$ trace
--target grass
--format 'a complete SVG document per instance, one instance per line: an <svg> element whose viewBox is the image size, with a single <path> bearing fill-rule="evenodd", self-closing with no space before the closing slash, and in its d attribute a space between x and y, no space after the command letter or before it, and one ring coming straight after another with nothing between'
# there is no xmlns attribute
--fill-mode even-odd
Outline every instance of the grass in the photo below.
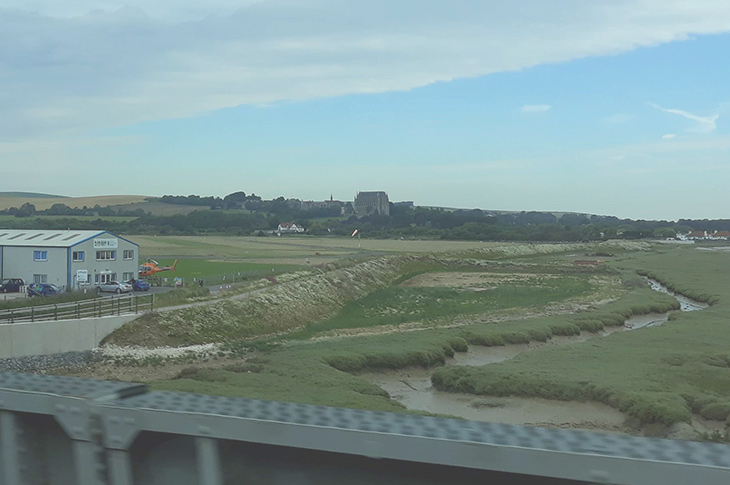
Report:
<svg viewBox="0 0 730 485"><path fill-rule="evenodd" d="M402 405L388 398L387 393L365 380L357 377L358 372L416 366L429 368L442 365L457 352L467 351L470 345L501 345L534 341L545 341L556 335L574 335L580 333L580 328L568 318L561 316L512 321L495 324L478 324L455 328L439 328L413 332L314 342L310 341L290 341L285 344L275 345L241 366L212 370L192 367L182 372L179 378L152 382L152 388L160 390L169 390L298 402L387 411L405 411ZM630 298L615 303L610 311L632 313ZM664 295L657 295L661 301Z"/></svg>
<svg viewBox="0 0 730 485"><path fill-rule="evenodd" d="M437 389L495 396L513 395L568 400L604 402L645 423L671 424L690 421L694 413L713 420L727 419L730 412L730 306L730 283L723 269L730 265L730 253L661 247L654 250L616 251L602 272L618 271L623 281L622 298L577 314L488 323L323 341L270 339L262 346L263 360L244 370L220 369L213 371L191 369L179 379L154 382L155 388L384 410L403 409L370 384L350 374L363 371L413 366L436 367L432 380ZM228 350L244 353L256 347L249 339L266 332L283 332L291 339L293 330L310 324L300 338L343 326L360 327L375 324L398 323L405 318L449 318L462 311L492 312L511 291L514 305L527 305L542 297L547 301L587 291L587 278L569 273L571 254L554 250L551 256L530 257L518 249L503 257L523 261L522 267L546 272L552 267L560 277L554 288L507 288L497 303L488 301L488 291L480 295L454 289L392 287L406 276L434 270L454 270L445 259L403 258L361 287L358 282L373 269L359 275L351 268L331 272L327 277L297 282L297 291L289 292L287 285L272 286L272 293L246 307L229 302L221 308L182 315L174 322L149 321L125 331L155 346L143 331L146 327L161 330L168 342L193 343L200 341L232 342ZM540 348L504 363L481 367L439 367L452 355L474 345L492 346L548 340L558 335L572 335L618 325L631 315L676 309L678 304L672 297L652 291L641 284L636 273L648 274L678 291L713 304L707 310L673 314L665 325L614 334L585 342ZM287 301L292 314L275 313L280 301ZM479 254L487 259L496 254L492 251ZM207 324L216 320L216 328Z"/></svg>
<svg viewBox="0 0 730 485"><path fill-rule="evenodd" d="M0 301L0 310L19 308L27 308L33 306L38 306L58 304L92 299L97 297L96 291L89 291L88 293L78 292L68 292L50 296L43 297L21 298Z"/></svg>
<svg viewBox="0 0 730 485"><path fill-rule="evenodd" d="M586 279L572 277L555 279L538 279L521 284L506 284L484 291L475 291L453 288L417 288L393 286L377 290L362 298L348 304L335 316L329 319L308 325L305 329L290 336L290 338L305 338L335 329L352 328L361 328L384 325L391 325L409 322L427 322L446 318L492 312L509 308L537 307L568 298L584 295L594 289Z"/></svg>
<svg viewBox="0 0 730 485"><path fill-rule="evenodd" d="M676 314L663 326L614 334L607 338L576 345L542 349L522 355L508 362L487 367L455 367L439 369L433 374L433 382L437 389L498 396L515 395L570 400L594 400L604 402L644 422L658 422L666 425L690 421L693 411L709 419L726 419L730 413L730 355L727 346L730 335L729 300L722 298L730 289L730 282L721 270L730 264L730 255L681 248L662 250L648 254L627 256L613 264L617 267L651 275L678 291L714 305L706 310Z"/></svg>
<svg viewBox="0 0 730 485"><path fill-rule="evenodd" d="M264 274L276 274L300 269L305 265L292 265L256 263L241 261L214 261L198 258L182 258L178 260L175 272L169 271L158 273L157 276L171 278L180 277L191 282L193 278L207 280L211 283L220 281L222 275L227 275L226 282L235 279L247 278L253 275L260 277ZM156 259L161 266L172 266L175 259Z"/></svg>
<svg viewBox="0 0 730 485"><path fill-rule="evenodd" d="M225 342L265 335L292 331L314 321L331 316L349 302L388 284L403 271L419 263L418 259L407 257L394 258L383 258L354 266L300 277L295 276L290 281L280 284L271 281L269 290L249 294L245 300L224 300L211 305L151 315L123 326L108 337L109 342L119 344L156 345L174 345Z"/></svg>
<svg viewBox="0 0 730 485"><path fill-rule="evenodd" d="M161 307L174 306L189 303L198 299L203 299L209 296L210 292L207 287L191 286L189 287L181 288L177 288L165 293L160 293L155 295L155 307Z"/></svg>

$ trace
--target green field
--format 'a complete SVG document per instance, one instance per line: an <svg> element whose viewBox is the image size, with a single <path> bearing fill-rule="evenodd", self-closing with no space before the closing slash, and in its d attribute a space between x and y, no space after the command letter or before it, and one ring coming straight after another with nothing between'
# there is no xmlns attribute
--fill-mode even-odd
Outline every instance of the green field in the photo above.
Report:
<svg viewBox="0 0 730 485"><path fill-rule="evenodd" d="M730 281L724 269L730 265L730 252L642 245L613 247L588 245L513 245L470 248L460 257L447 245L436 244L443 256L390 256L287 278L245 299L187 309L147 318L119 329L108 341L120 345L181 345L220 341L231 354L213 369L192 365L174 379L152 380L154 388L385 410L404 409L375 386L357 376L357 372L412 367L434 368L431 381L438 390L495 396L518 396L606 403L642 424L655 423L667 426L701 417L716 422L730 416ZM567 336L619 326L630 316L679 309L674 297L647 289L638 274L646 274L691 297L711 303L706 310L673 314L662 326L615 333L579 343L544 346L503 363L480 367L441 366L449 356L473 347L548 341L556 336ZM259 242L256 238L214 238L206 243L236 249L240 243L247 251L262 250L264 242L281 257L289 251L344 250L339 240L279 240ZM596 268L573 267L572 261L599 253L607 262ZM475 287L470 274L485 279L482 288ZM187 246L190 251L206 247L193 240ZM384 250L397 241L386 241L380 248ZM451 275L451 284L438 279Z"/></svg>

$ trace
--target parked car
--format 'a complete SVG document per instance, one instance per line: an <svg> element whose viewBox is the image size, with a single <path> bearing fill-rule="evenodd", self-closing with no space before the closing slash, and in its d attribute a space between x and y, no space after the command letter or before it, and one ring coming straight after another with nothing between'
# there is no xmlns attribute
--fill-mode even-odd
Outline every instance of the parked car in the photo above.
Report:
<svg viewBox="0 0 730 485"><path fill-rule="evenodd" d="M38 296L48 296L55 295L61 293L61 290L56 285L44 283L34 283L30 285L29 284L27 292L29 297Z"/></svg>
<svg viewBox="0 0 730 485"><path fill-rule="evenodd" d="M97 286L97 291L102 292L111 292L119 294L124 293L128 293L133 291L132 285L123 282L113 281L109 281L111 282L100 284L102 285Z"/></svg>
<svg viewBox="0 0 730 485"><path fill-rule="evenodd" d="M19 278L9 278L7 279L3 279L0 283L0 292L4 293L15 292L20 292L22 288L25 284L23 280Z"/></svg>
<svg viewBox="0 0 730 485"><path fill-rule="evenodd" d="M151 286L147 281L143 280L135 279L131 279L126 283L131 285L134 291L147 291L149 290Z"/></svg>

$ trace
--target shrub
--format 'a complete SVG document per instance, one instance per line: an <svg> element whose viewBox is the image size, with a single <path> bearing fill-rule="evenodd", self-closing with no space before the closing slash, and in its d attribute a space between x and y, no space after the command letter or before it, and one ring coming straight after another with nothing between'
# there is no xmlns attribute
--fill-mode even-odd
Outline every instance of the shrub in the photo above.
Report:
<svg viewBox="0 0 730 485"><path fill-rule="evenodd" d="M702 417L709 420L722 421L726 420L730 414L730 402L721 402L719 403L714 403L706 405L701 411L700 414Z"/></svg>

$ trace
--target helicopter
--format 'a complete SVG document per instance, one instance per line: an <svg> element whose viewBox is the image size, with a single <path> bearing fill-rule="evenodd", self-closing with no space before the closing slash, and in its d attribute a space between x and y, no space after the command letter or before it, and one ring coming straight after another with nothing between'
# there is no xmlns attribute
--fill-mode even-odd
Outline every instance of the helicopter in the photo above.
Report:
<svg viewBox="0 0 730 485"><path fill-rule="evenodd" d="M163 271L172 270L174 273L177 261L176 259L172 266L160 266L158 262L152 259L147 259L147 262L139 266L139 277L149 277Z"/></svg>

